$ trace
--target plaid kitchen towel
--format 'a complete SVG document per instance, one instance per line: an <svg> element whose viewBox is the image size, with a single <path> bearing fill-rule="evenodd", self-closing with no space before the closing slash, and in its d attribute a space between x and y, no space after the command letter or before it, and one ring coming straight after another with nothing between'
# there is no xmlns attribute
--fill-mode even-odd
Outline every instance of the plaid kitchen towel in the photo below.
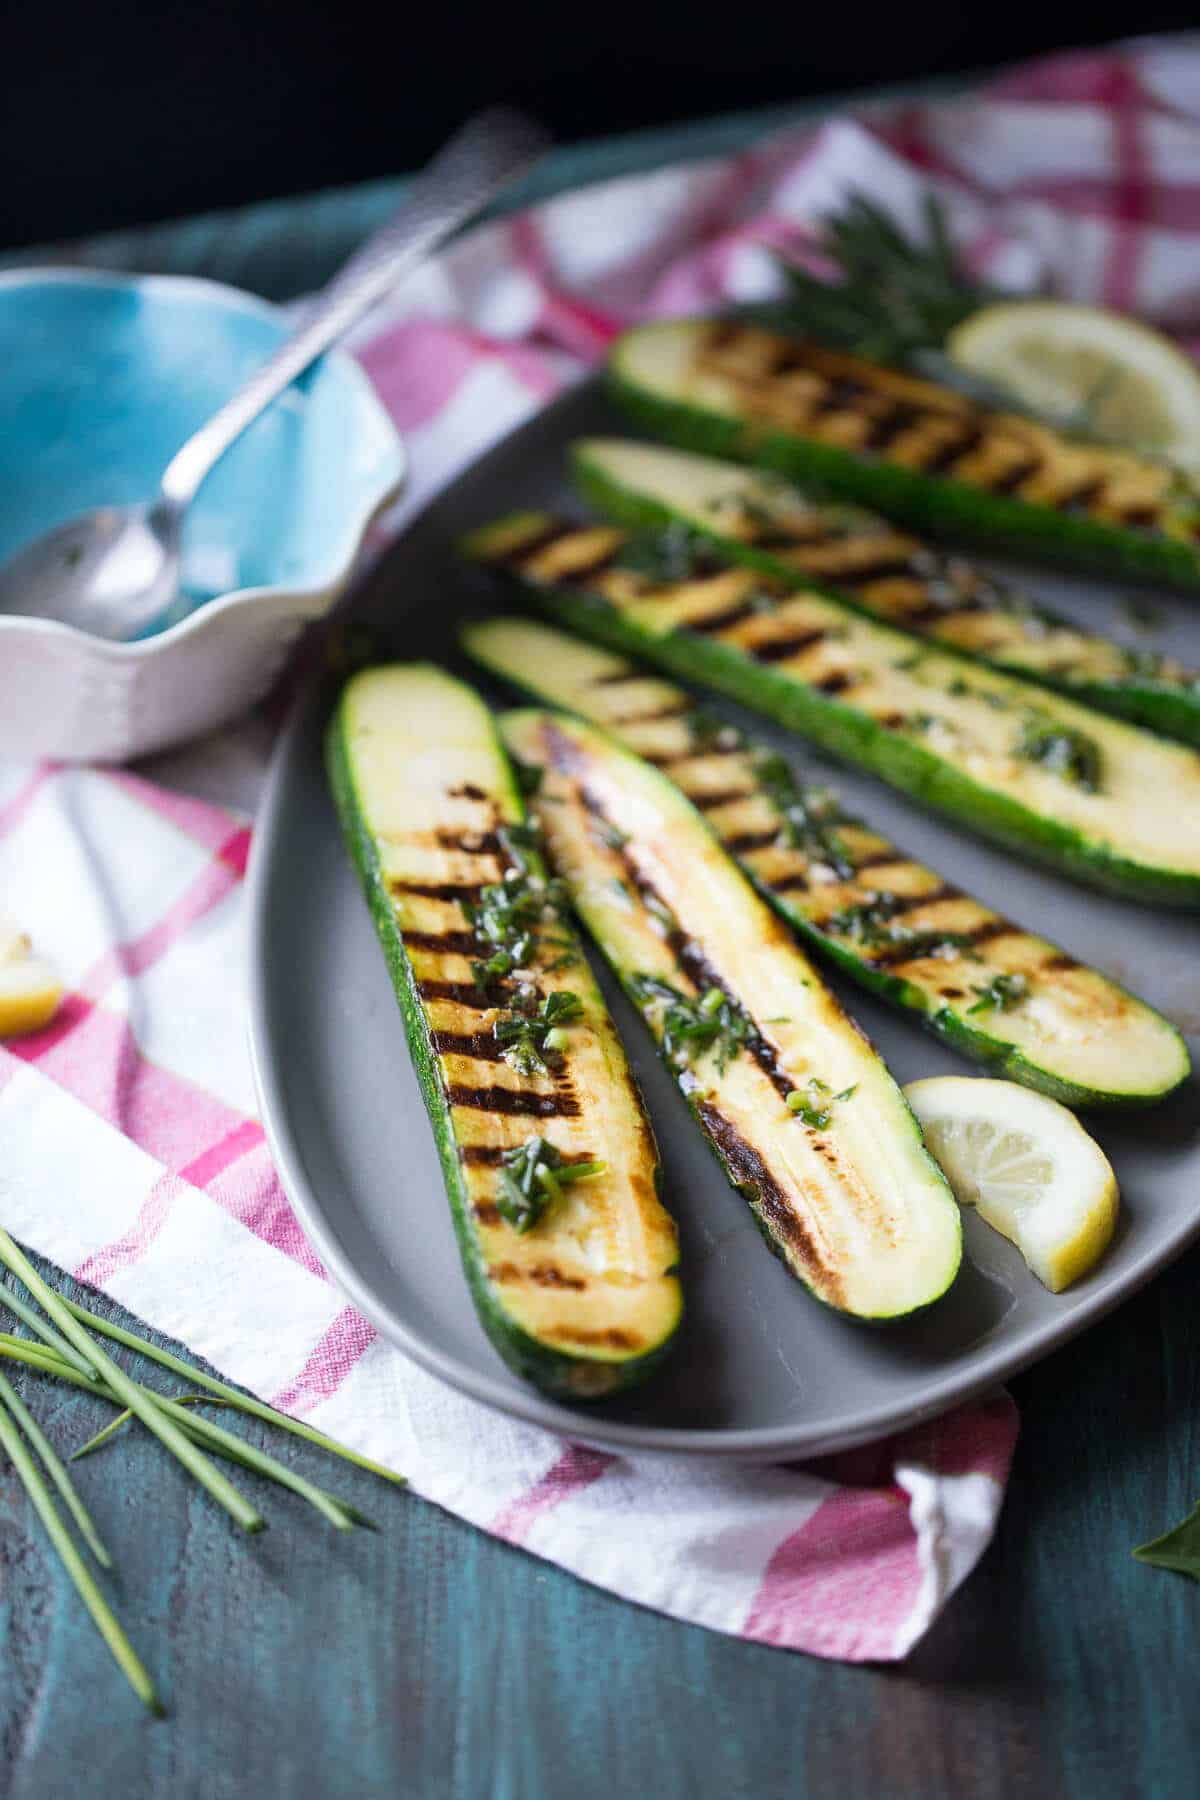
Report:
<svg viewBox="0 0 1200 1800"><path fill-rule="evenodd" d="M0 898L65 974L71 992L48 1030L0 1048L0 1219L22 1239L267 1398L407 1473L417 1494L612 1591L690 1621L774 1645L850 1660L902 1658L977 1561L995 1526L1016 1432L1015 1409L1002 1394L883 1444L809 1468L742 1469L723 1463L618 1457L575 1446L487 1411L409 1364L340 1299L295 1221L267 1155L244 1050L242 885L255 798L272 733L260 718L140 772L0 765ZM1041 62L953 105L883 107L775 138L736 158L673 168L568 194L531 214L479 230L410 281L360 341L359 354L408 439L415 477L391 524L595 358L626 321L775 293L775 253L808 254L820 216L854 188L876 195L913 223L924 184L938 188L975 270L999 280L1131 308L1200 341L1200 43L1163 40Z"/></svg>

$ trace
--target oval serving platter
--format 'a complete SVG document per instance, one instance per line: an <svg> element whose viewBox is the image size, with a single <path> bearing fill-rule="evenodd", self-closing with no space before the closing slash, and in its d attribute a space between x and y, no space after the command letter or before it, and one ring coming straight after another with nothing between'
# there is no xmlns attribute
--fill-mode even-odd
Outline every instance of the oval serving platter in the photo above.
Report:
<svg viewBox="0 0 1200 1800"><path fill-rule="evenodd" d="M1200 1229L1200 1093L1195 1078L1155 1110L1087 1119L1115 1165L1123 1195L1122 1219L1109 1254L1089 1277L1057 1297L1042 1289L1011 1246L968 1213L963 1268L951 1292L921 1318L883 1329L852 1325L814 1303L764 1246L746 1208L699 1137L638 1019L605 971L599 971L656 1125L666 1172L666 1200L679 1223L686 1318L669 1360L646 1385L605 1404L571 1407L545 1398L506 1370L479 1327L461 1270L434 1146L386 970L325 786L321 739L333 693L312 691L281 742L255 835L251 875L251 1038L264 1124L289 1199L332 1277L382 1334L427 1369L485 1403L583 1442L612 1448L772 1460L828 1453L934 1416L1048 1353L1119 1303L1177 1255ZM753 726L915 854L1124 983L1169 1014L1200 1050L1200 965L1197 920L1108 898L1031 867L930 817L866 775L833 766L795 737L757 720ZM452 649L455 624L498 603L484 577L459 565L452 546L463 531L505 510L565 502L564 450L574 436L622 428L593 381L573 390L497 445L438 497L386 554L354 596L348 612L378 632L384 655L436 657L476 680ZM829 980L902 1081L972 1067L838 976ZM1131 637L1118 592L1024 572L1025 583L1049 603L1100 629ZM1200 665L1200 603L1167 597L1153 644ZM732 720L751 723L735 706L712 703Z"/></svg>

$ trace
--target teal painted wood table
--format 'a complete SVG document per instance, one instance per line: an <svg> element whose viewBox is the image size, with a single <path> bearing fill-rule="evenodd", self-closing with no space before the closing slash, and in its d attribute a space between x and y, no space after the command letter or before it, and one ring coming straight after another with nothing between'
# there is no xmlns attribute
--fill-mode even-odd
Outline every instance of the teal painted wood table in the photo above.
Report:
<svg viewBox="0 0 1200 1800"><path fill-rule="evenodd" d="M394 1800L613 1800L613 1796L860 1797L1193 1796L1200 1785L1200 1739L1194 1695L1200 1627L1200 1587L1132 1562L1129 1548L1176 1520L1199 1494L1200 1252L1193 1252L1123 1310L1013 1385L1024 1418L1009 1496L994 1545L928 1637L901 1668L844 1667L722 1638L622 1603L409 1497L251 1424L248 1435L339 1490L378 1520L380 1531L341 1538L290 1496L266 1493L273 1529L246 1540L144 1435L79 1464L81 1487L119 1561L118 1610L170 1706L165 1722L142 1717L78 1604L9 1470L0 1471L0 1624L5 1652L0 1690L0 1795L18 1800L159 1800L389 1795ZM76 246L81 261L212 274L282 298L316 282L396 200L395 183ZM778 120L760 115L561 154L541 190L742 143ZM100 1403L28 1376L20 1389L57 1443L80 1443L107 1415Z"/></svg>

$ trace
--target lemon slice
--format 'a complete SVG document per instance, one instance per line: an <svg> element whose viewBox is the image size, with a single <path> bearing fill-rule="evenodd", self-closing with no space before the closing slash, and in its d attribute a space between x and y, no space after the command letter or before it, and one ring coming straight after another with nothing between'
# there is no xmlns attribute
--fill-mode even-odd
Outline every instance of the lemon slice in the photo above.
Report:
<svg viewBox="0 0 1200 1800"><path fill-rule="evenodd" d="M1118 1211L1118 1189L1114 1172L1103 1152L1064 1105L1016 1084L986 1078L944 1077L914 1081L904 1091L923 1129L929 1149L943 1169L961 1205L974 1205L987 1223L1015 1244L1035 1275L1053 1292L1061 1291L1093 1267L1112 1239Z"/></svg>
<svg viewBox="0 0 1200 1800"><path fill-rule="evenodd" d="M945 347L952 362L1006 389L1030 409L1068 428L1072 422L1081 422L1090 433L1135 450L1167 458L1191 469L1200 465L1200 368L1169 339L1141 323L1105 309L1052 301L1026 301L990 305L971 315L951 332Z"/></svg>
<svg viewBox="0 0 1200 1800"><path fill-rule="evenodd" d="M29 938L10 918L0 913L0 1039L39 1030L52 1019L62 996L61 984L49 964L33 956Z"/></svg>

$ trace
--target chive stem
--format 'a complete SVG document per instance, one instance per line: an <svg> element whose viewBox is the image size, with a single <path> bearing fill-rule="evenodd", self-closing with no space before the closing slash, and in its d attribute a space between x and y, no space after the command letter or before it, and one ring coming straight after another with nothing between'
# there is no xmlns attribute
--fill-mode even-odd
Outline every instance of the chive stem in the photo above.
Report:
<svg viewBox="0 0 1200 1800"><path fill-rule="evenodd" d="M78 1368L80 1372L94 1378L97 1371L40 1313L5 1283L0 1286L0 1301L30 1328L44 1343Z"/></svg>
<svg viewBox="0 0 1200 1800"><path fill-rule="evenodd" d="M112 1568L112 1559L63 1461L6 1377L0 1372L0 1403L4 1403L33 1448L75 1522L81 1535L98 1562L105 1568Z"/></svg>
<svg viewBox="0 0 1200 1800"><path fill-rule="evenodd" d="M111 1653L137 1695L150 1711L161 1717L164 1709L148 1672L137 1655L58 1514L49 1491L6 1405L0 1403L0 1446L6 1452L65 1569Z"/></svg>
<svg viewBox="0 0 1200 1800"><path fill-rule="evenodd" d="M263 1530L266 1521L229 1480L208 1459L170 1416L89 1337L67 1306L42 1279L10 1235L0 1227L0 1259L18 1277L73 1346L91 1362L107 1386L136 1413L142 1421L245 1531Z"/></svg>
<svg viewBox="0 0 1200 1800"><path fill-rule="evenodd" d="M223 1397L228 1403L244 1413L260 1418L394 1484L407 1485L405 1477L357 1452L315 1428L286 1414L195 1367L176 1355L153 1344L107 1319L90 1312L75 1302L65 1299L64 1304L77 1320L99 1333L140 1353L191 1382Z"/></svg>

